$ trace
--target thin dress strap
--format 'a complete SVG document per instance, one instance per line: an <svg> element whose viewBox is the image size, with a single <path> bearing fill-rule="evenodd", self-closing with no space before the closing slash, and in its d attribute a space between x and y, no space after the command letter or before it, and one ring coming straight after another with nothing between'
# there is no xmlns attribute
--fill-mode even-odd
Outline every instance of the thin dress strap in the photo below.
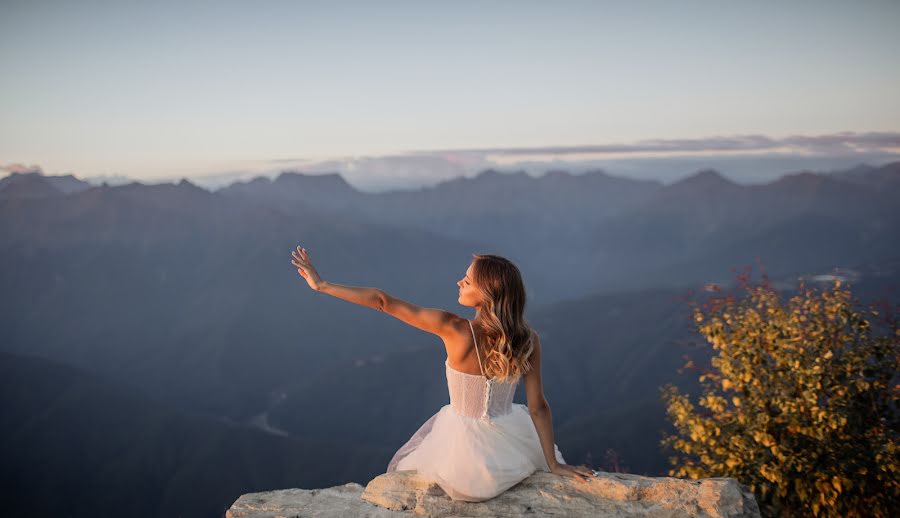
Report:
<svg viewBox="0 0 900 518"><path fill-rule="evenodd" d="M469 323L473 338L476 354L478 358L479 367L483 377L487 378L485 374L481 363L480 356L478 349L477 341L475 337L474 329L470 320L466 319Z"/></svg>

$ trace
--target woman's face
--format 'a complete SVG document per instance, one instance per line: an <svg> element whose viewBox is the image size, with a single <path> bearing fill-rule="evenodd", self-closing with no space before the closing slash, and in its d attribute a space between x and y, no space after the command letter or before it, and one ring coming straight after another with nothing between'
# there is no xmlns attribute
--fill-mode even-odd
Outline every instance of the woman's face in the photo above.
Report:
<svg viewBox="0 0 900 518"><path fill-rule="evenodd" d="M473 270L473 264L469 265L464 277L459 281L457 283L459 290L459 295L458 300L461 305L473 307L480 305L480 292L474 287Z"/></svg>

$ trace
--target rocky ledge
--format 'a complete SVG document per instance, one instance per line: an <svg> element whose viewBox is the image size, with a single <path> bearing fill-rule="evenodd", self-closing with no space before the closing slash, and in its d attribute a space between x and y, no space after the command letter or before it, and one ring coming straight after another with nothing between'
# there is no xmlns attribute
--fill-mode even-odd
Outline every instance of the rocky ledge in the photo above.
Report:
<svg viewBox="0 0 900 518"><path fill-rule="evenodd" d="M537 472L509 490L488 501L476 503L453 501L436 485L419 478L413 470L380 475L363 487L356 482L324 489L289 489L241 495L226 513L226 518L324 517L364 517L375 518L420 516L441 517L501 517L546 516L596 517L600 516L672 518L693 517L727 518L761 517L753 493L732 478L714 478L691 480L666 477L659 478L617 473L600 473L596 479L586 483L544 472Z"/></svg>

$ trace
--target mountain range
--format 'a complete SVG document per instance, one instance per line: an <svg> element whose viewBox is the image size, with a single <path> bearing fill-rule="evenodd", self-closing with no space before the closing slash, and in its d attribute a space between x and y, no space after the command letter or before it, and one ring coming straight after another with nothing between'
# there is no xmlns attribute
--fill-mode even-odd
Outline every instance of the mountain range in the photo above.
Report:
<svg viewBox="0 0 900 518"><path fill-rule="evenodd" d="M377 287L418 304L472 316L456 303L456 285L475 253L496 253L512 258L523 271L529 298L525 313L545 343L545 390L553 408L558 443L568 461L604 467L606 451L612 448L633 473L663 475L666 455L657 448L660 430L666 425L657 387L669 381L695 391L694 376L677 373L687 354L701 360L708 351L697 343L684 302L685 294L714 282L728 288L735 268L759 262L787 293L800 277L851 270L856 288L868 299L891 297L899 275L900 162L830 173L796 172L764 185L739 185L713 170L703 170L670 185L611 176L599 170L577 175L556 170L539 177L493 170L415 190L364 194L338 176L285 172L272 181L263 177L210 191L189 182L93 186L74 177L17 172L0 180L0 351L4 351L4 422L13 423L3 440L8 492L30 502L40 496L47 513L95 514L121 493L143 502L146 516L171 516L171 509L192 509L209 517L235 495L279 487L324 487L350 480L364 483L382 470L396 448L447 400L441 341L377 312L311 291L290 263L290 251L299 244L307 248L320 274L334 283ZM108 501L64 508L74 493L54 492L61 485L95 493L112 480Z"/></svg>

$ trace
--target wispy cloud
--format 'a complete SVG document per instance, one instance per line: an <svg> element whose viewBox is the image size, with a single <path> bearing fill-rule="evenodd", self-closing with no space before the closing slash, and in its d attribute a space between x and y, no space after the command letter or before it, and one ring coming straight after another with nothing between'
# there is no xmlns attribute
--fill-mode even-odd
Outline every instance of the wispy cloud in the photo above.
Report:
<svg viewBox="0 0 900 518"><path fill-rule="evenodd" d="M687 139L656 139L625 143L572 146L506 147L418 150L400 155L337 157L320 161L299 158L260 161L268 169L296 168L309 172L338 172L356 186L364 189L378 190L426 185L460 176L471 176L487 168L524 170L536 175L551 169L586 170L599 168L633 178L673 181L701 168L716 168L729 174L733 179L752 183L775 179L788 171L805 169L820 170L848 167L862 163L880 163L900 155L900 132L842 132L822 135L794 135L778 138L756 134Z"/></svg>
<svg viewBox="0 0 900 518"><path fill-rule="evenodd" d="M798 135L781 138L773 138L763 135L741 135L725 137L713 137L694 139L660 139L644 140L633 143L571 146L515 147L427 150L415 151L416 154L462 153L492 155L528 155L621 154L674 153L743 152L780 151L823 154L842 153L858 151L893 151L900 148L900 132L869 132L865 133L841 132L832 134L809 136Z"/></svg>
<svg viewBox="0 0 900 518"><path fill-rule="evenodd" d="M44 174L42 168L37 165L33 165L29 166L24 164L18 163L11 163L4 165L0 165L0 172L5 172L9 174L14 173L30 173L35 172L42 175Z"/></svg>

